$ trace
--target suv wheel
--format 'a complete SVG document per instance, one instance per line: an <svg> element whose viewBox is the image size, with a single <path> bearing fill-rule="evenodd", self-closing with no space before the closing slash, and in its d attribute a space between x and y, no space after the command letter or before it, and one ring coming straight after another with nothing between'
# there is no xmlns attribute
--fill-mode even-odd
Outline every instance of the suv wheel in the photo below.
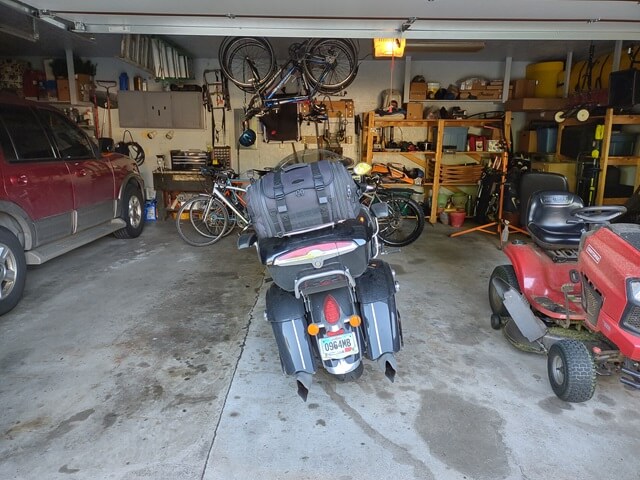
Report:
<svg viewBox="0 0 640 480"><path fill-rule="evenodd" d="M143 206L143 199L141 190L135 186L131 184L126 186L123 197L122 210L122 217L125 221L127 226L113 233L115 237L123 239L136 238L141 234L144 225Z"/></svg>
<svg viewBox="0 0 640 480"><path fill-rule="evenodd" d="M0 315L7 313L15 307L23 295L26 277L26 262L23 247L15 235L4 227L0 227Z"/></svg>

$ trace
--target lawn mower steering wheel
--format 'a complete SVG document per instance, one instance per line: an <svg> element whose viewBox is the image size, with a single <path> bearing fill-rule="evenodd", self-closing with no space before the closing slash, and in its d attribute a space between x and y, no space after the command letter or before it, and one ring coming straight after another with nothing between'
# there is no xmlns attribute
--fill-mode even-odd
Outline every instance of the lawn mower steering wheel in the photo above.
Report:
<svg viewBox="0 0 640 480"><path fill-rule="evenodd" d="M606 223L615 218L627 212L626 206L610 205L608 206L592 206L580 208L572 211L571 215L587 223L596 224Z"/></svg>

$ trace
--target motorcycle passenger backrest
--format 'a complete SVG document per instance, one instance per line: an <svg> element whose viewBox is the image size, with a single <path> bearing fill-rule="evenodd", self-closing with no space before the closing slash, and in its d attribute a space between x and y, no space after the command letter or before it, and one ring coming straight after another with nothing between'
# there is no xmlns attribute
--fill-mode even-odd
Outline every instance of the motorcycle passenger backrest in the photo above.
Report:
<svg viewBox="0 0 640 480"><path fill-rule="evenodd" d="M529 202L532 196L535 192L547 190L562 191L568 191L568 184L565 176L557 173L535 172L530 172L522 175L519 187L520 215L520 224L525 227L528 223L528 212Z"/></svg>

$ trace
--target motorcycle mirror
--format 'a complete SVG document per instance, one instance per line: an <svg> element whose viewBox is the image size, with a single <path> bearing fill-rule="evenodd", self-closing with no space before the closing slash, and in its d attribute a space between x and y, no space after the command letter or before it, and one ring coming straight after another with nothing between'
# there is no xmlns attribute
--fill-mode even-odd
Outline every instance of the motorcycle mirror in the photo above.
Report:
<svg viewBox="0 0 640 480"><path fill-rule="evenodd" d="M366 175L370 173L372 169L371 165L365 162L360 162L355 165L355 166L353 170L356 175Z"/></svg>

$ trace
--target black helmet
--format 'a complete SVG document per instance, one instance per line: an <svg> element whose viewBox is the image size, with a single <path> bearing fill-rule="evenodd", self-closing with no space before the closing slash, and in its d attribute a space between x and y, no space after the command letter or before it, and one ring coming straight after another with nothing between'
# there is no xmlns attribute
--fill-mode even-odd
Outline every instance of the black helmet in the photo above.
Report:
<svg viewBox="0 0 640 480"><path fill-rule="evenodd" d="M238 140L239 144L244 147L248 147L252 146L255 142L257 137L255 131L249 128L248 128L243 131Z"/></svg>

